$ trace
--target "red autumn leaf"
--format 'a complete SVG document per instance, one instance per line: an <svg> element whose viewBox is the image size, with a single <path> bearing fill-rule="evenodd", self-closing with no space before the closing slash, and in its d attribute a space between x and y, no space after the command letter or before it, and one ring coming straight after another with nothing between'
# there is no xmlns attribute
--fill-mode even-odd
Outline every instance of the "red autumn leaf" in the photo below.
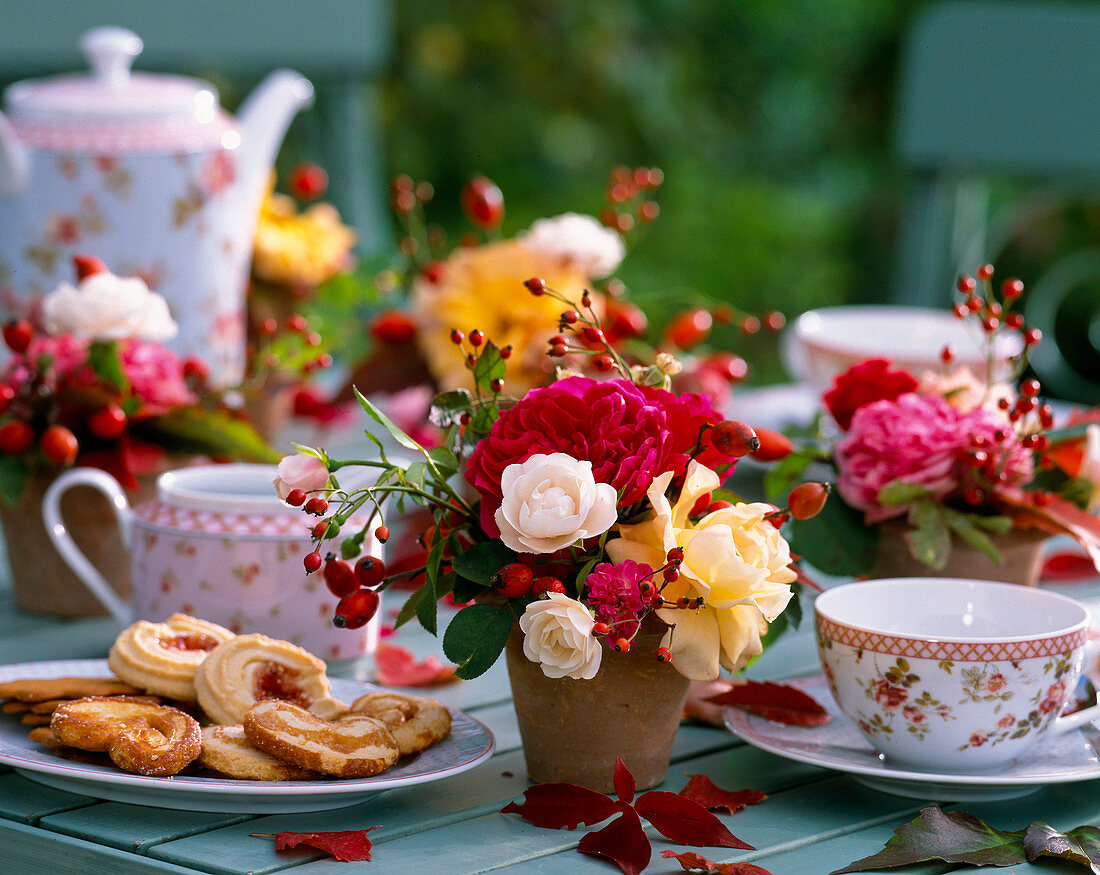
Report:
<svg viewBox="0 0 1100 875"><path fill-rule="evenodd" d="M328 853L336 860L346 862L371 860L372 843L367 837L368 832L379 827L377 825L367 829L361 830L304 833L280 832L274 835L276 851L295 848L300 845L306 845Z"/></svg>
<svg viewBox="0 0 1100 875"><path fill-rule="evenodd" d="M693 800L710 811L725 809L731 815L747 805L758 804L766 798L766 794L758 790L744 789L737 791L727 791L714 784L709 777L699 774L690 775L687 785L679 792L680 796Z"/></svg>
<svg viewBox="0 0 1100 875"><path fill-rule="evenodd" d="M417 662L413 653L403 647L383 642L378 644L375 653L375 677L378 682L387 686L417 687L438 685L456 681L454 666L446 666L433 656L429 656L422 661Z"/></svg>
<svg viewBox="0 0 1100 875"><path fill-rule="evenodd" d="M631 804L634 798L636 787L636 783L634 777L620 757L617 757L614 775L614 783L617 796L622 803Z"/></svg>
<svg viewBox="0 0 1100 875"><path fill-rule="evenodd" d="M649 863L652 851L650 842L643 829L638 814L633 807L625 803L613 803L616 810L620 811L621 815L599 831L588 833L579 841L578 850L586 854L603 856L614 861L625 875L637 875L643 871Z"/></svg>
<svg viewBox="0 0 1100 875"><path fill-rule="evenodd" d="M684 870L690 871L697 870L706 872L712 875L772 875L769 871L752 863L744 862L737 862L721 864L716 864L700 855L693 852L680 853L670 849L665 849L662 853L662 857L668 859L675 858L680 864Z"/></svg>
<svg viewBox="0 0 1100 875"><path fill-rule="evenodd" d="M575 829L578 824L592 825L601 822L614 814L618 807L609 797L595 791L568 783L543 783L526 788L523 804L510 803L502 809L500 813L516 813L537 827L553 829Z"/></svg>
<svg viewBox="0 0 1100 875"><path fill-rule="evenodd" d="M1045 581L1075 580L1096 577L1096 568L1092 560L1087 556L1079 553L1069 552L1063 552L1050 555L1044 560L1040 577Z"/></svg>
<svg viewBox="0 0 1100 875"><path fill-rule="evenodd" d="M772 721L788 725L808 727L824 724L830 719L827 710L810 696L790 685L767 682L762 683L749 680L734 685L732 689L708 700L713 703L741 708Z"/></svg>
<svg viewBox="0 0 1100 875"><path fill-rule="evenodd" d="M663 791L649 791L638 798L634 806L638 813L647 820L664 836L674 842L695 846L722 847L754 850L753 846L746 844L732 834L720 820L697 802L674 793Z"/></svg>

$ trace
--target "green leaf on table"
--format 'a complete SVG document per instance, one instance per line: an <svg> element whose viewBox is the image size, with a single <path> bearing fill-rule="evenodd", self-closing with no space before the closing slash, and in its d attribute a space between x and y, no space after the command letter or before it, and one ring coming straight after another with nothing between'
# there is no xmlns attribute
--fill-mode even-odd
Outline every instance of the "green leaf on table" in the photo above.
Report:
<svg viewBox="0 0 1100 875"><path fill-rule="evenodd" d="M941 508L948 527L963 541L978 550L997 566L1004 564L1004 558L989 538L978 526L978 520L984 518L977 515L965 514L947 507Z"/></svg>
<svg viewBox="0 0 1100 875"><path fill-rule="evenodd" d="M944 812L937 807L924 808L915 819L897 828L894 835L879 853L853 862L831 874L868 871L939 860L949 863L965 863L973 865L1008 866L1020 864L1026 861L1024 846L1024 830L1004 831L993 828L971 815L960 812Z"/></svg>
<svg viewBox="0 0 1100 875"><path fill-rule="evenodd" d="M1035 821L1027 827L1023 840L1024 851L1028 862L1033 862L1040 857L1054 857L1076 862L1088 867L1094 875L1100 875L1100 829L1093 826L1082 826L1062 834L1046 823Z"/></svg>
<svg viewBox="0 0 1100 875"><path fill-rule="evenodd" d="M452 563L455 572L461 577L485 587L491 586L493 576L505 565L516 561L516 554L497 540L478 543L453 558Z"/></svg>
<svg viewBox="0 0 1100 875"><path fill-rule="evenodd" d="M942 570L946 564L951 550L951 534L945 516L943 507L928 499L916 501L910 508L909 517L913 529L904 535L913 558L935 570Z"/></svg>
<svg viewBox="0 0 1100 875"><path fill-rule="evenodd" d="M925 487L900 480L894 480L884 486L879 490L877 498L880 504L887 506L905 506L920 500L931 498L931 494Z"/></svg>
<svg viewBox="0 0 1100 875"><path fill-rule="evenodd" d="M878 548L879 535L878 528L864 524L863 514L835 497L827 501L819 515L807 520L792 520L789 527L791 549L815 567L831 575L859 576L868 572L873 564Z"/></svg>
<svg viewBox="0 0 1100 875"><path fill-rule="evenodd" d="M479 388L486 392L492 392L491 384L494 379L503 379L506 374L506 360L502 357L500 349L491 341L487 341L477 359L472 371L475 382Z"/></svg>
<svg viewBox="0 0 1100 875"><path fill-rule="evenodd" d="M485 604L474 604L461 609L451 621L446 630L443 640L443 650L448 659L457 665L456 676L463 679L471 679L484 673L496 662L507 643L516 619L514 611L508 602L497 605Z"/></svg>
<svg viewBox="0 0 1100 875"><path fill-rule="evenodd" d="M93 341L88 348L88 363L95 375L104 382L115 387L121 392L125 393L129 391L130 384L124 372L121 364L117 342L109 341Z"/></svg>
<svg viewBox="0 0 1100 875"><path fill-rule="evenodd" d="M23 457L11 456L0 456L0 497L6 504L13 505L23 496L30 482L32 475L32 468Z"/></svg>
<svg viewBox="0 0 1100 875"><path fill-rule="evenodd" d="M401 446L422 453L426 452L421 445L409 436L356 388L355 395L364 411L378 424L382 426Z"/></svg>
<svg viewBox="0 0 1100 875"><path fill-rule="evenodd" d="M146 438L157 436L151 441L171 449L205 455L231 458L242 461L272 463L280 460L282 454L271 448L250 423L221 411L192 407L176 407L157 417L144 420L132 430L135 435Z"/></svg>

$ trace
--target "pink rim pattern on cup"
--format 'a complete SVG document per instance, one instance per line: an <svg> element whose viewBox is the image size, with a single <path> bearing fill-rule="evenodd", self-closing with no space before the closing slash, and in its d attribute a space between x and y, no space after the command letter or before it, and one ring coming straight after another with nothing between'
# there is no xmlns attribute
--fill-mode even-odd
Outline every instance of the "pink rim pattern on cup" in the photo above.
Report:
<svg viewBox="0 0 1100 875"><path fill-rule="evenodd" d="M966 662L989 662L1001 660L1014 660L1059 655L1083 645L1088 637L1088 629L1083 627L1061 635L1041 637L1017 641L988 643L940 641L881 634L840 624L818 615L816 619L816 628L819 636L834 642L869 651L909 657Z"/></svg>

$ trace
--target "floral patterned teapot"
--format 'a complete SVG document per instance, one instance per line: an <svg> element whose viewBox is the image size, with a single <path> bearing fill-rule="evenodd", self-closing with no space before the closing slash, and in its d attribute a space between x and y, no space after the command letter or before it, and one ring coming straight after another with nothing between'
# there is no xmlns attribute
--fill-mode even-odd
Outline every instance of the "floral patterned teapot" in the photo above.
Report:
<svg viewBox="0 0 1100 875"><path fill-rule="evenodd" d="M248 268L258 211L279 144L294 113L312 102L312 84L291 70L271 73L246 100L236 120L220 109L216 90L204 81L185 77L131 72L130 66L144 46L138 36L122 28L102 27L86 32L80 43L93 72L21 81L6 88L0 123L0 309L21 315L33 312L37 301L67 277L72 254L93 252L121 275L139 275L166 298L181 331L172 345L181 354L201 354L210 365L212 380L224 386L238 382L244 367L244 307Z"/></svg>

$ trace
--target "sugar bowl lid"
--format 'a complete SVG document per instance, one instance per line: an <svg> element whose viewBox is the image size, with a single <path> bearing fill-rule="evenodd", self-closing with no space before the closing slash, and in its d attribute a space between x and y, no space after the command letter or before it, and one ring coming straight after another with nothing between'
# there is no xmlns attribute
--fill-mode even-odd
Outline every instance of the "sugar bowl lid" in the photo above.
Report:
<svg viewBox="0 0 1100 875"><path fill-rule="evenodd" d="M212 120L218 108L218 95L213 86L201 80L182 76L131 72L131 66L144 47L142 40L131 31L118 27L98 27L84 33L79 44L89 63L91 73L74 73L19 81L5 90L5 108L15 120L66 122L129 121L152 120L184 116L201 123Z"/></svg>

